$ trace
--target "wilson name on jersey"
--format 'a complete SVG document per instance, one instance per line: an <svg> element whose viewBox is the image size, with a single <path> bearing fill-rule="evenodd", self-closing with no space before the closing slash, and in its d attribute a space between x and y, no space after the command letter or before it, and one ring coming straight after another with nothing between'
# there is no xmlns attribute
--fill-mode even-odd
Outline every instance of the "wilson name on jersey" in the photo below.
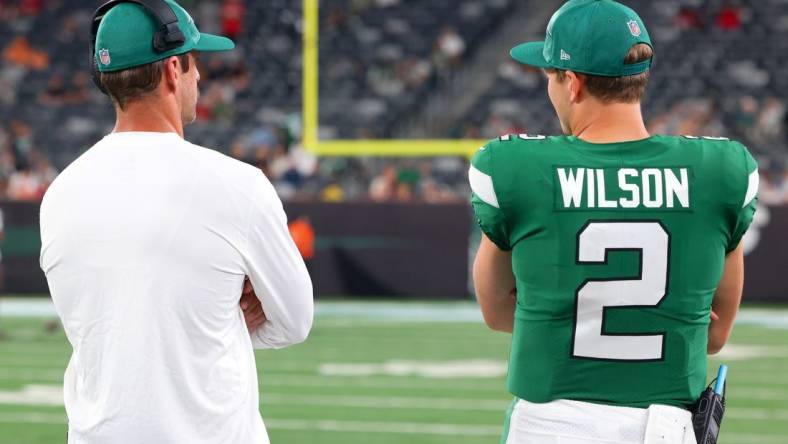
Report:
<svg viewBox="0 0 788 444"><path fill-rule="evenodd" d="M558 167L556 171L560 190L561 204L564 209L581 208L591 209L596 208L610 209L621 208L686 208L690 207L688 168L619 168L611 169Z"/></svg>

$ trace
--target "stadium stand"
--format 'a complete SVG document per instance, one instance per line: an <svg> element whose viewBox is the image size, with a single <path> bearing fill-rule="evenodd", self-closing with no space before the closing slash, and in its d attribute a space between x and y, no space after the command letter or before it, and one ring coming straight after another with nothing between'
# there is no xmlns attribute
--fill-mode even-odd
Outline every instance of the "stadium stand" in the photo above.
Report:
<svg viewBox="0 0 788 444"><path fill-rule="evenodd" d="M284 199L452 202L466 197L465 159L315 158L300 145L302 2L279 0L256 2L236 0L184 0L203 30L231 35L240 46L237 51L215 56L202 55L202 90L197 123L187 128L187 138L261 167L274 182ZM747 143L762 161L766 201L778 203L788 202L788 182L785 178L788 67L782 57L788 47L788 15L785 0L765 0L746 2L668 0L657 2L634 0L626 2L642 13L656 44L657 59L644 110L652 132L731 136ZM320 31L320 138L385 138L402 135L410 120L445 90L458 71L484 63L480 48L528 3L509 0L321 0ZM112 128L111 104L91 85L87 73L87 32L90 16L98 1L0 0L0 198L38 199L54 175ZM492 68L498 73L465 114L454 120L449 132L431 136L490 138L509 132L556 133L559 127L547 100L542 73L505 61ZM542 24L536 29L522 29L523 36L543 33Z"/></svg>

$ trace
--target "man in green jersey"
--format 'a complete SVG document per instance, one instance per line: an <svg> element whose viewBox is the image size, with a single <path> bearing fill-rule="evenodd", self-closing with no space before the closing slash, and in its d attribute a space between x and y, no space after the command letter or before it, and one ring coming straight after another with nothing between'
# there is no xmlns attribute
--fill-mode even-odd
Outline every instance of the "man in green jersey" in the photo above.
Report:
<svg viewBox="0 0 788 444"><path fill-rule="evenodd" d="M717 353L728 338L742 293L743 254L740 242L754 215L758 181L757 164L742 144L722 138L648 135L639 107L652 63L652 45L643 22L633 10L611 0L572 0L563 5L550 20L545 41L521 44L510 51L516 61L545 70L549 94L565 136L506 135L487 144L474 156L469 173L474 211L484 235L474 265L474 283L485 321L493 329L513 333L507 386L516 397L506 423L504 443L695 443L689 409L706 385L706 353Z"/></svg>

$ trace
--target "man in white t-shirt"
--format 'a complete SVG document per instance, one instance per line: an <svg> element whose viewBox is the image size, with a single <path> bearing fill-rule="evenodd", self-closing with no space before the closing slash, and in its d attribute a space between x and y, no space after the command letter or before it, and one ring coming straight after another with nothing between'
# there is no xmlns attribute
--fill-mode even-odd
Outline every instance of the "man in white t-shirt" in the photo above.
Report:
<svg viewBox="0 0 788 444"><path fill-rule="evenodd" d="M112 98L117 116L115 130L74 161L51 185L41 204L41 266L46 275L53 301L73 350L64 380L64 399L69 421L69 443L204 443L253 444L269 442L259 409L258 383L253 348L280 348L306 340L313 320L312 285L304 264L288 232L282 204L268 179L258 169L183 140L183 126L195 120L199 76L194 52L229 50L235 46L229 39L199 33L188 13L171 0L111 4L108 10L98 10L94 22L96 75L102 89Z"/></svg>

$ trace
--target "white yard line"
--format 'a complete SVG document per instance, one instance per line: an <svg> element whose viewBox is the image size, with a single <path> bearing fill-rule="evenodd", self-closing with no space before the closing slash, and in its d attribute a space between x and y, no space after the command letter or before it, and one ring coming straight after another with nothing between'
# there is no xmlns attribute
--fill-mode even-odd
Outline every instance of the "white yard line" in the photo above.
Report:
<svg viewBox="0 0 788 444"><path fill-rule="evenodd" d="M508 399L482 399L455 397L381 396L360 395L356 396L311 394L296 394L269 392L262 391L261 396L261 405L323 406L336 407L387 409L403 409L481 411L504 411L509 403ZM52 406L62 405L62 387L55 385L28 385L18 390L0 390L0 404L11 405L29 405ZM726 418L753 420L788 420L788 409L774 409L739 407L733 407L726 412ZM760 399L755 397L735 396L739 399Z"/></svg>
<svg viewBox="0 0 788 444"><path fill-rule="evenodd" d="M0 412L0 423L19 423L42 424L67 424L67 419L64 414L48 413L42 413L32 412L28 413L6 412Z"/></svg>
<svg viewBox="0 0 788 444"><path fill-rule="evenodd" d="M58 369L8 368L4 368L0 367L0 380L15 381L55 382L62 383L65 371L65 367Z"/></svg>
<svg viewBox="0 0 788 444"><path fill-rule="evenodd" d="M312 420L281 418L264 419L267 427L271 429L328 431L370 433L407 434L463 435L484 436L497 436L501 433L502 425L476 425L433 423L394 422L364 421ZM67 424L66 416L59 414L37 413L12 413L0 412L0 423L20 423Z"/></svg>
<svg viewBox="0 0 788 444"><path fill-rule="evenodd" d="M319 320L324 326L335 327L357 326L360 320L367 326L389 326L384 321L421 322L466 322L481 323L482 319L479 307L472 301L422 302L384 302L316 301L316 314ZM0 298L0 317L57 317L51 298ZM775 328L788 329L788 310L774 309L743 308L737 316L736 324L765 326ZM352 318L353 322L348 322L347 318Z"/></svg>
<svg viewBox="0 0 788 444"><path fill-rule="evenodd" d="M345 387L383 389L444 390L458 390L459 386L463 392L505 392L506 388L502 380L476 380L472 378L462 378L446 380L439 380L432 378L423 378L388 376L330 376L324 375L306 376L293 376L281 374L274 375L264 372L259 377L260 385L267 387Z"/></svg>
<svg viewBox="0 0 788 444"><path fill-rule="evenodd" d="M311 420L285 419L274 419L264 420L268 428L274 429L307 430L372 433L403 434L426 434L459 436L463 435L484 436L499 436L502 430L502 425L491 426L487 425L477 425L430 423L396 422L364 421Z"/></svg>
<svg viewBox="0 0 788 444"><path fill-rule="evenodd" d="M745 420L781 421L788 421L788 409L771 409L740 407L726 409L725 418L729 418Z"/></svg>
<svg viewBox="0 0 788 444"><path fill-rule="evenodd" d="M285 405L336 406L359 408L404 409L482 411L505 411L511 400L505 399L438 398L414 397L382 396L353 396L319 395L301 395L270 393L261 393L261 404Z"/></svg>
<svg viewBox="0 0 788 444"><path fill-rule="evenodd" d="M502 425L477 425L434 423L364 421L310 420L283 418L270 418L265 420L267 428L274 430L302 430L353 433L414 434L426 435L469 436L499 436L502 430ZM51 424L66 424L66 418L63 414L43 413L16 413L0 412L0 423ZM753 433L727 433L723 430L721 434L721 442L728 444L785 444L786 438L782 435Z"/></svg>
<svg viewBox="0 0 788 444"><path fill-rule="evenodd" d="M762 434L758 434L754 433L750 434L742 433L726 433L723 428L720 434L720 440L721 444L786 444L786 435Z"/></svg>

